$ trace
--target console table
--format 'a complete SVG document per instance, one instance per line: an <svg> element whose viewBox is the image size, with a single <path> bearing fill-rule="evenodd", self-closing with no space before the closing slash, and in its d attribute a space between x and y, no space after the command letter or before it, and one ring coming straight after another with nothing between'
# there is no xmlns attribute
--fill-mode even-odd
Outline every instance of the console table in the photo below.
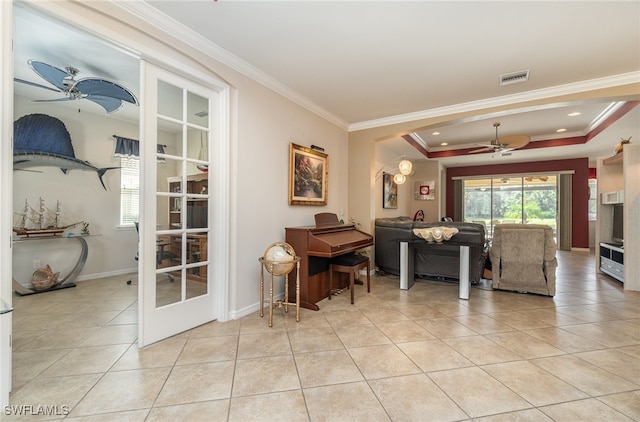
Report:
<svg viewBox="0 0 640 422"><path fill-rule="evenodd" d="M424 241L415 241L409 242L405 241L400 243L400 289L407 290L412 287L415 281L414 264L415 248L418 246L426 246L428 243ZM468 300L470 291L469 264L469 245L459 244L460 255L459 278L459 298ZM438 243L434 243L432 247L438 247Z"/></svg>
<svg viewBox="0 0 640 422"><path fill-rule="evenodd" d="M67 237L59 236L47 236L23 238L14 239L13 243L29 242L47 240L65 240L75 239L81 244L81 252L76 263L70 272L65 277L61 279L59 284L49 289L37 290L26 286L18 281L14 278L12 280L14 290L16 294L23 296L69 288L77 286L73 281L75 280L85 265L88 254L88 246L85 238L95 235L76 235Z"/></svg>

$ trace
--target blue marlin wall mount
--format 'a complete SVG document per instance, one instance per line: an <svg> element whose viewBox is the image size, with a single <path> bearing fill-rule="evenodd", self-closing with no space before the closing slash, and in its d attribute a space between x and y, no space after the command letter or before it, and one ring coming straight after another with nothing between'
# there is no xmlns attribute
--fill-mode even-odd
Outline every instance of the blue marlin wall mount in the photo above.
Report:
<svg viewBox="0 0 640 422"><path fill-rule="evenodd" d="M102 177L108 170L117 169L121 167L111 167L99 168L86 161L76 158L70 135L63 122L54 117L43 114L32 114L21 117L14 122L14 141L13 164L14 170L23 170L35 167L59 167L64 174L71 170L95 171L98 176L100 182L105 190L107 190Z"/></svg>

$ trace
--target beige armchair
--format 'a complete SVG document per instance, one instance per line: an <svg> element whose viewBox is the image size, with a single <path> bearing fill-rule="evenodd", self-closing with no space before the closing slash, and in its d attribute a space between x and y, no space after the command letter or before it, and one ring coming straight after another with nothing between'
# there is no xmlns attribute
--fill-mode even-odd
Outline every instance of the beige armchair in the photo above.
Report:
<svg viewBox="0 0 640 422"><path fill-rule="evenodd" d="M490 251L490 256L492 268L493 288L498 289L541 294L551 296L555 296L556 269L557 265L556 254L556 244L551 227L546 225L532 224L497 224L494 229L492 244Z"/></svg>

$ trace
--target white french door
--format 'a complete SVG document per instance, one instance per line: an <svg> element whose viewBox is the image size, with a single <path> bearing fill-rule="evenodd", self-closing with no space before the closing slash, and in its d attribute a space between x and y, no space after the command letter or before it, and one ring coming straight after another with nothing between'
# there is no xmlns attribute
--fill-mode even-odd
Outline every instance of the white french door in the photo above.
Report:
<svg viewBox="0 0 640 422"><path fill-rule="evenodd" d="M224 116L226 91L209 88L143 61L141 65L142 92L141 147L141 192L139 286L139 348L218 318L224 319L225 296L227 279L228 211L227 170L224 157L228 157Z"/></svg>

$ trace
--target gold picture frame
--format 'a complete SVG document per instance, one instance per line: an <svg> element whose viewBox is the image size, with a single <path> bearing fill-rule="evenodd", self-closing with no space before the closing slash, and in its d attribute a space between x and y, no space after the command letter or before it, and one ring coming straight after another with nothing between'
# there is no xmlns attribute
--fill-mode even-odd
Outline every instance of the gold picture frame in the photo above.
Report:
<svg viewBox="0 0 640 422"><path fill-rule="evenodd" d="M289 205L303 205L320 206L327 205L328 179L328 155L322 152L295 144L291 142L290 147L289 186Z"/></svg>

